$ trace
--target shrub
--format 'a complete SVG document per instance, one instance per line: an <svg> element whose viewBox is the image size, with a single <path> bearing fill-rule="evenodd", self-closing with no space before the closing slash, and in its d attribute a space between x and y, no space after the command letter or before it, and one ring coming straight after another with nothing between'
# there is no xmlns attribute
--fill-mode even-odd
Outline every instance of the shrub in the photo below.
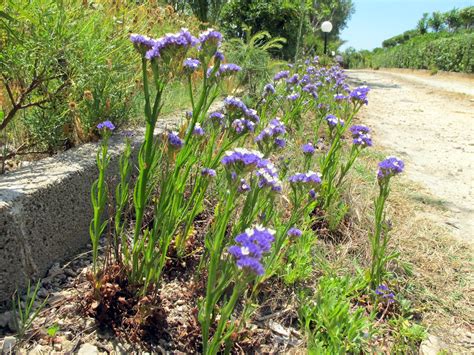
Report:
<svg viewBox="0 0 474 355"><path fill-rule="evenodd" d="M474 44L474 33L461 33L452 35L446 34L427 34L413 38L404 44L378 52L373 54L372 61L372 65L383 67L391 67L421 69L430 69L434 67L446 71L465 72L470 73L474 72L474 60L472 55Z"/></svg>

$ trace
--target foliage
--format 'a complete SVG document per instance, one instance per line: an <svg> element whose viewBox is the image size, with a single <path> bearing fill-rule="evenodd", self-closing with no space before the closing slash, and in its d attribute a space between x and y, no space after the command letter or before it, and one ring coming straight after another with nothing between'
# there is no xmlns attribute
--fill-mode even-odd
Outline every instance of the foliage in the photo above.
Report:
<svg viewBox="0 0 474 355"><path fill-rule="evenodd" d="M266 31L274 38L284 37L287 42L280 53L285 58L292 58L295 54L298 35L298 31L300 23L299 2L283 0L270 1L266 0L259 0L250 2L245 0L231 0L223 7L221 17L220 27L228 38L245 38L245 27L253 29L251 35L262 31ZM277 55L276 50L272 54Z"/></svg>
<svg viewBox="0 0 474 355"><path fill-rule="evenodd" d="M474 61L472 56L474 39L474 34L470 33L461 33L456 35L440 34L428 34L416 37L401 45L381 51L372 55L372 66L377 67L393 67L419 69L428 69L437 68L438 70L473 73L474 71Z"/></svg>
<svg viewBox="0 0 474 355"><path fill-rule="evenodd" d="M119 126L136 114L136 99L139 68L130 58L133 52L128 43L129 33L147 30L158 35L182 27L184 23L182 18L171 10L151 5L121 4L112 6L108 3L99 1L93 6L70 0L59 1L51 0L8 0L0 18L1 48L0 55L1 89L5 90L3 97L8 98L3 107L6 116L0 123L1 130L9 128L4 137L18 146L32 150L50 153L73 146L78 143L97 139L96 125L103 120L110 120ZM19 121L14 126L10 123L14 121ZM21 132L14 131L19 127Z"/></svg>
<svg viewBox="0 0 474 355"><path fill-rule="evenodd" d="M358 291L364 288L364 283L347 277L322 276L319 280L317 288L314 295L301 295L299 315L302 326L309 338L308 350L310 354L334 354L359 353L368 350L366 346L371 332L371 317L364 314L364 309L352 304L351 299L356 296Z"/></svg>
<svg viewBox="0 0 474 355"><path fill-rule="evenodd" d="M255 96L259 85L264 82L268 81L272 67L279 63L271 62L270 51L281 49L286 42L285 38L272 38L269 32L265 31L260 31L251 36L251 28L244 26L245 34L245 39L237 38L232 38L225 42L224 47L226 53L229 60L239 64L243 69L238 75L240 85L247 85L251 95Z"/></svg>
<svg viewBox="0 0 474 355"><path fill-rule="evenodd" d="M41 310L45 305L48 299L46 298L41 304L37 304L37 298L38 290L42 282L38 281L34 289L31 289L31 283L29 282L25 296L25 300L23 302L19 294L20 293L16 292L16 298L14 294L13 301L13 306L14 322L18 337L22 339L30 328L33 322Z"/></svg>

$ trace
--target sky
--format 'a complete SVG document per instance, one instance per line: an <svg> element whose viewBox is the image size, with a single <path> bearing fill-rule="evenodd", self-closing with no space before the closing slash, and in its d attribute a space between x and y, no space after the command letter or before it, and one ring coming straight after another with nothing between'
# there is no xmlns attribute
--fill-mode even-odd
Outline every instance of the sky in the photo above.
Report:
<svg viewBox="0 0 474 355"><path fill-rule="evenodd" d="M383 40L402 33L407 30L415 28L418 21L424 12L430 13L434 11L446 12L454 8L461 8L474 5L474 0L353 0L355 7L355 11L348 23L348 26L341 32L341 39L348 41L340 48L343 50L348 47L353 47L358 50L363 49L372 49L376 47L380 47Z"/></svg>

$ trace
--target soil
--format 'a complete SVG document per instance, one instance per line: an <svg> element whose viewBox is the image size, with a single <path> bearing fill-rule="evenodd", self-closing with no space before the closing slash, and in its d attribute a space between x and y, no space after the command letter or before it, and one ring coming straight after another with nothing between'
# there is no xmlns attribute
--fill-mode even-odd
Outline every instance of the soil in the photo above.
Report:
<svg viewBox="0 0 474 355"><path fill-rule="evenodd" d="M428 73L360 70L349 70L348 74L352 85L370 85L369 103L360 114L361 120L373 129L375 146L382 146L405 161L407 177L427 188L434 197L431 203L444 207L447 211L447 215L434 215L428 216L450 227L454 236L470 243L474 242L474 76L437 75L432 77Z"/></svg>

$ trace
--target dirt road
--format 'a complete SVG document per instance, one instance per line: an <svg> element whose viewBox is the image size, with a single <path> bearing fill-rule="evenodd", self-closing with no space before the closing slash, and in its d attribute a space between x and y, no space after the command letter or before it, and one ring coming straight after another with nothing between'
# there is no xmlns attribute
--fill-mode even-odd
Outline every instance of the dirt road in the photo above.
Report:
<svg viewBox="0 0 474 355"><path fill-rule="evenodd" d="M474 79L464 78L458 80L454 77L431 77L422 75L376 71L355 70L347 71L352 85L366 84L372 89L369 95L369 104L361 113L362 121L373 128L374 141L376 145L384 147L386 151L403 159L406 163L406 176L426 187L449 211L449 216L439 216L438 221L447 225L452 229L455 236L474 243Z"/></svg>

